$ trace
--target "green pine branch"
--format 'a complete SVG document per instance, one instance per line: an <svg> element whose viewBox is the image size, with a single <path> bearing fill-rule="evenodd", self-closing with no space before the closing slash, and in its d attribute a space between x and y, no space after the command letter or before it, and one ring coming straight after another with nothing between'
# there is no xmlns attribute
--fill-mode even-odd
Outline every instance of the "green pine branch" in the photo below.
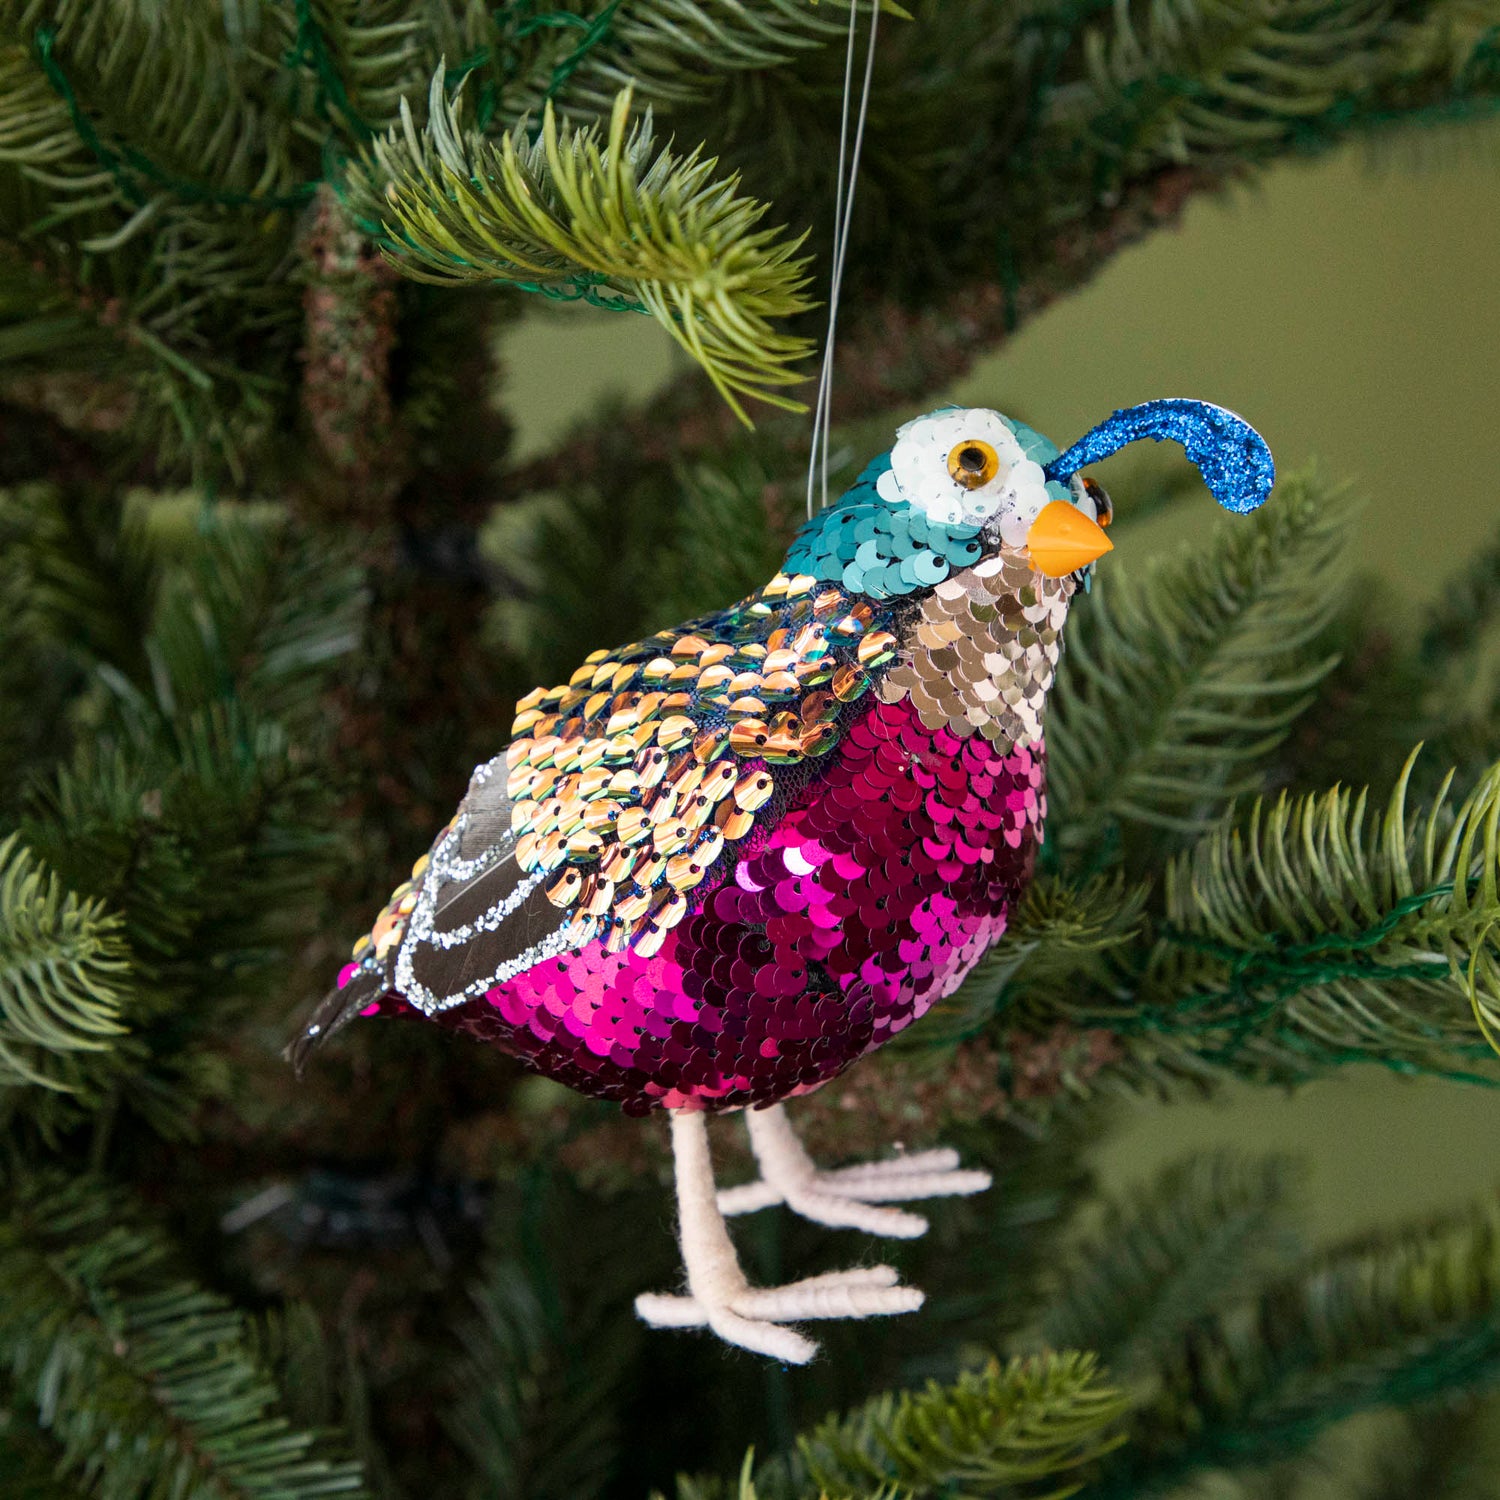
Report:
<svg viewBox="0 0 1500 1500"><path fill-rule="evenodd" d="M806 52L842 39L848 31L847 0L832 0L820 5L813 0L647 0L631 5L610 0L552 11L577 23L550 27L543 45L512 89L505 91L505 107L518 115L535 112L552 99L565 114L609 116L617 93L631 87L655 105L679 105L709 97L728 73L770 72ZM885 8L900 11L885 0Z"/></svg>
<svg viewBox="0 0 1500 1500"><path fill-rule="evenodd" d="M235 700L276 718L294 717L314 704L332 667L359 644L368 600L363 577L347 549L322 544L294 525L284 509L270 505L213 506L196 497L99 494L37 486L15 497L11 509L21 588L42 639L49 639L106 679L118 696L150 695L166 719L223 700Z"/></svg>
<svg viewBox="0 0 1500 1500"><path fill-rule="evenodd" d="M52 781L36 794L23 828L26 839L75 884L119 912L139 971L154 981L161 978L161 966L188 954L204 903L212 898L195 880L191 848L163 815L173 806L168 796L173 789L162 767L120 748L81 747L56 770Z"/></svg>
<svg viewBox="0 0 1500 1500"><path fill-rule="evenodd" d="M127 1030L123 1018L128 996L129 961L120 933L121 921L97 901L82 900L67 889L13 835L0 841L0 1086L35 1085L48 1090L76 1093L102 1068Z"/></svg>
<svg viewBox="0 0 1500 1500"><path fill-rule="evenodd" d="M397 125L403 98L416 98L439 68L448 94L468 81L477 99L477 124L488 132L503 132L552 103L569 119L608 117L617 92L631 86L652 103L667 105L703 98L727 73L771 69L844 35L847 25L838 0L820 8L809 0L631 0L573 0L546 6L528 3L497 8L480 0L449 0L414 11L404 0L381 0L375 5L339 0L298 0L281 47L295 61L318 109L358 140Z"/></svg>
<svg viewBox="0 0 1500 1500"><path fill-rule="evenodd" d="M621 478L606 489L590 479L527 502L496 509L482 541L487 557L507 580L487 622L491 634L539 681L563 673L611 632L633 637L694 617L758 587L779 568L803 504L803 471L793 477L786 449L766 433L737 431L713 457L688 464L638 464L628 442L620 443Z"/></svg>
<svg viewBox="0 0 1500 1500"><path fill-rule="evenodd" d="M50 640L90 665L102 663L130 676L146 676L147 660L143 645L155 607L160 571L147 534L145 505L77 489L37 485L11 497L12 557L18 566L16 584L35 619L38 637Z"/></svg>
<svg viewBox="0 0 1500 1500"><path fill-rule="evenodd" d="M26 706L23 712L0 712L0 827L12 822L34 778L44 777L67 742L66 711L79 680L66 652L40 630L20 541L24 528L11 494L0 490L0 703Z"/></svg>
<svg viewBox="0 0 1500 1500"><path fill-rule="evenodd" d="M1288 1457L1346 1416L1372 1408L1407 1405L1482 1389L1500 1378L1500 1208L1488 1202L1465 1216L1341 1247L1313 1259L1265 1289L1194 1324L1154 1361L1152 1392L1134 1408L1127 1445L1101 1463L1088 1490L1091 1500L1139 1499L1168 1492L1204 1469L1238 1469Z"/></svg>
<svg viewBox="0 0 1500 1500"><path fill-rule="evenodd" d="M13 1181L8 1212L0 1227L0 1359L27 1420L57 1445L59 1473L97 1500L137 1500L146 1495L171 1495L182 1500L304 1500L363 1492L356 1466L327 1452L318 1434L295 1428L280 1411L278 1391L254 1353L254 1338L245 1316L220 1297L179 1277L162 1236L139 1225L121 1195L89 1179Z"/></svg>
<svg viewBox="0 0 1500 1500"><path fill-rule="evenodd" d="M403 97L419 92L444 48L465 57L482 47L493 31L492 6L470 0L413 7L408 0L294 0L293 4L277 7L261 23L276 30L263 43L267 51L295 64L299 72L308 112L334 125L352 141L359 141L397 121Z"/></svg>
<svg viewBox="0 0 1500 1500"><path fill-rule="evenodd" d="M124 502L36 489L21 512L18 579L38 637L75 661L79 675L70 718L83 732L24 806L23 838L69 889L118 913L139 985L131 1015L146 1052L121 1078L127 1101L163 1132L181 1133L195 1099L223 1083L215 1030L251 975L280 960L316 917L311 900L334 852L331 825L339 788L325 761L332 725L323 695L363 637L364 577L336 548L321 547L274 507L211 508L192 498Z"/></svg>
<svg viewBox="0 0 1500 1500"><path fill-rule="evenodd" d="M450 285L475 281L643 310L654 316L706 372L725 401L743 418L742 396L794 410L798 405L778 390L804 378L790 366L811 352L808 340L777 331L773 322L806 310L807 264L780 231L757 228L767 206L738 195L736 179L714 180L715 161L696 150L683 157L656 146L649 114L631 127L629 90L616 97L606 134L561 124L549 106L535 143L520 126L497 144L463 127L457 105L446 98L441 73L433 77L427 124L419 134L404 105L402 125L374 143L350 172L349 190L356 213L387 228L387 253L408 277Z"/></svg>
<svg viewBox="0 0 1500 1500"><path fill-rule="evenodd" d="M521 1261L507 1257L492 1262L472 1290L470 1314L458 1330L467 1358L457 1378L459 1392L446 1425L471 1462L473 1500L502 1495L509 1500L585 1500L602 1493L611 1475L620 1438L616 1407L623 1370L617 1347L561 1312L555 1286L542 1285Z"/></svg>
<svg viewBox="0 0 1500 1500"><path fill-rule="evenodd" d="M797 1441L796 1454L783 1472L774 1469L756 1476L753 1488L742 1482L741 1496L784 1494L842 1500L869 1497L969 1497L1021 1485L1027 1495L1058 1500L1079 1490L1079 1470L1123 1441L1119 1423L1128 1405L1121 1393L1106 1383L1091 1355L1064 1353L989 1365L963 1374L950 1384L879 1396L847 1415L831 1417Z"/></svg>
<svg viewBox="0 0 1500 1500"><path fill-rule="evenodd" d="M363 573L347 550L318 541L296 528L283 508L270 506L206 507L195 495L155 504L150 514L159 560L159 581L144 644L163 712L180 714L230 696L288 727L320 711L320 697L333 669L356 650L363 637L368 595Z"/></svg>
<svg viewBox="0 0 1500 1500"><path fill-rule="evenodd" d="M310 765L297 763L297 748L275 722L256 722L232 706L217 705L173 722L155 743L83 744L34 798L21 835L80 894L106 902L119 914L131 949L137 989L131 1015L144 1055L122 1075L119 1102L157 1134L173 1140L196 1133L198 1104L227 1090L224 1029L248 995L268 993L255 979L286 960L294 944L318 919L318 889L334 850L328 827L334 790ZM143 728L158 722L147 706L136 705Z"/></svg>
<svg viewBox="0 0 1500 1500"><path fill-rule="evenodd" d="M654 564L664 574L665 594L652 603L661 620L690 619L750 593L779 571L793 532L804 514L800 472L788 483L786 450L776 440L753 434L696 463L673 465L672 481L677 497L670 560Z"/></svg>
<svg viewBox="0 0 1500 1500"><path fill-rule="evenodd" d="M222 320L208 339L190 327L171 328L189 306L202 308L202 299L187 279L193 269L188 256L174 262L161 313L136 316L133 289L156 278L145 265L120 270L122 288L112 286L114 253L91 248L81 252L83 283L76 280L67 256L52 254L67 237L47 225L47 203L40 204L36 232L6 228L4 162L0 159L0 238L13 242L0 248L0 391L24 407L49 388L72 426L102 430L105 444L122 446L161 473L197 469L214 473L235 472L249 446L261 440L277 382L220 355L233 338ZM277 345L256 335L250 340L261 355ZM227 314L239 306L231 295L218 308ZM170 237L156 248L166 255L177 243ZM257 290L270 285L260 270Z"/></svg>
<svg viewBox="0 0 1500 1500"><path fill-rule="evenodd" d="M1062 665L1048 706L1049 842L1065 866L1075 867L1152 830L1169 846L1211 825L1240 793L1259 787L1268 762L1332 665L1325 634L1342 598L1341 546L1348 513L1334 492L1307 477L1286 482L1254 518L1223 521L1209 542L1159 561L1136 576L1113 571L1074 612Z"/></svg>
<svg viewBox="0 0 1500 1500"><path fill-rule="evenodd" d="M1408 807L1411 761L1384 809L1372 816L1367 794L1342 789L1256 803L1244 820L1225 824L1167 866L1162 916L1137 970L1123 964L1110 984L1082 997L1032 997L1029 1025L1049 1017L1109 1031L1123 1049L1108 1073L1113 1082L1169 1092L1186 1080L1207 1087L1228 1074L1261 1081L1296 1082L1351 1062L1370 1061L1401 1071L1494 1082L1490 1050L1500 1014L1500 766L1492 767L1455 807L1448 782L1424 805Z"/></svg>
<svg viewBox="0 0 1500 1500"><path fill-rule="evenodd" d="M1298 986L1281 1022L1315 1054L1343 1049L1437 1067L1480 1051L1476 1031L1492 1036L1500 1010L1500 766L1493 766L1455 809L1449 802L1449 782L1422 810L1406 808L1411 761L1381 816L1368 818L1366 797L1338 787L1324 794L1255 805L1245 826L1219 831L1168 867L1165 884L1167 932L1159 949L1152 984L1277 990Z"/></svg>
<svg viewBox="0 0 1500 1500"><path fill-rule="evenodd" d="M1383 129L1491 114L1500 98L1491 0L1420 0L1389 10L1361 48L1370 88L1340 93L1351 67L1332 40L1341 7L1326 3L1307 21L1311 63L1298 67L1298 6L1233 0L1229 3L958 5L922 0L916 25L883 27L848 268L835 413L841 420L909 412L1056 299L1089 279L1122 248L1177 220L1186 200L1286 154ZM706 137L756 196L770 198L789 222L813 225L813 247L826 256L826 208L833 199L842 57L830 46L773 71L730 74L708 104L684 108L679 129L690 139ZM1282 115L1286 128L1226 152L1198 152L1183 162L1159 152L1126 172L1139 106L1144 137L1171 141L1153 102L1161 93L1184 107L1202 99L1232 119L1239 105L1220 101L1222 62L1212 45L1194 50L1199 31L1255 44L1257 26L1273 40L1272 70L1290 57L1297 88L1334 97L1322 115ZM1182 14L1181 49L1161 56L1162 73L1123 85L1130 108L1114 126L1090 83L1088 56L1111 47L1116 30L1147 30L1153 11ZM709 391L682 382L665 402L657 392L630 424L639 445L656 448L669 416L674 458L717 447L723 440ZM613 412L526 469L526 482L591 474L620 415ZM1005 203L1002 226L975 205ZM953 130L955 100L962 100L963 131ZM1276 76L1270 95L1293 85Z"/></svg>
<svg viewBox="0 0 1500 1500"><path fill-rule="evenodd" d="M1101 1223L1086 1238L1073 1244L1049 1277L1050 1293L1027 1341L1039 1347L1088 1347L1124 1378L1137 1374L1195 1323L1285 1268L1299 1248L1289 1211L1295 1164L1285 1157L1242 1159L1223 1152L1192 1157L1168 1167L1144 1188L1107 1202Z"/></svg>
<svg viewBox="0 0 1500 1500"><path fill-rule="evenodd" d="M280 953L292 933L302 930L311 915L301 904L317 887L331 853L328 826L334 789L303 764L282 726L231 704L216 704L161 724L154 704L123 683L120 715L137 744L80 747L24 824L28 839L79 889L106 898L122 913L132 945L159 975L174 974L174 986L207 982L212 992L223 996Z"/></svg>
<svg viewBox="0 0 1500 1500"><path fill-rule="evenodd" d="M1351 5L1322 0L1233 0L1207 8L1189 0L1149 0L1113 8L1107 19L1087 18L1077 39L1079 67L1049 98L1041 130L1044 140L1069 141L1102 164L1095 170L1113 181L1167 163L1185 165L1263 158L1285 150L1319 146L1356 124L1382 124L1404 111L1465 117L1494 104L1494 79L1487 76L1486 34L1495 17L1463 0L1395 7L1372 0Z"/></svg>
<svg viewBox="0 0 1500 1500"><path fill-rule="evenodd" d="M0 31L33 50L34 75L49 87L67 122L63 129L57 110L27 112L27 124L52 149L49 164L81 179L95 179L95 200L120 202L134 209L195 197L219 207L278 207L300 179L305 148L299 148L291 120L263 106L275 83L279 60L233 39L219 14L188 4L169 4L166 12L126 0L5 0L0 6ZM89 194L80 192L73 207L87 214ZM171 45L163 45L162 25L171 25ZM101 199L96 188L105 182L112 191Z"/></svg>
<svg viewBox="0 0 1500 1500"><path fill-rule="evenodd" d="M1089 133L1106 153L1118 153L1124 170L1139 170L1154 160L1188 161L1200 156L1256 149L1295 133L1300 120L1326 115L1341 98L1363 87L1390 39L1390 7L1381 3L1331 4L1324 0L1298 0L1276 5L1233 3L1209 9L1175 0L1154 0L1151 4L1117 9L1109 26L1090 27L1083 39Z"/></svg>
<svg viewBox="0 0 1500 1500"><path fill-rule="evenodd" d="M33 366L56 368L82 356L128 379L136 396L127 413L136 442L155 448L162 468L214 459L234 471L281 394L300 319L296 297L282 272L291 220L315 154L297 138L296 122L271 103L276 90L275 64L251 48L231 46L214 14L191 4L174 4L169 15L123 0L104 5L79 0L6 0L0 14L0 111L9 126L0 149L0 231L48 291L28 308L14 305L0 341Z"/></svg>
<svg viewBox="0 0 1500 1500"><path fill-rule="evenodd" d="M293 1427L326 1434L339 1433L338 1440L363 1470L364 1482L374 1500L395 1500L399 1492L391 1479L389 1458L376 1432L367 1371L352 1329L343 1325L333 1337L308 1301L290 1301L264 1310L246 1322L247 1348L253 1360L269 1374L277 1387L280 1407Z"/></svg>

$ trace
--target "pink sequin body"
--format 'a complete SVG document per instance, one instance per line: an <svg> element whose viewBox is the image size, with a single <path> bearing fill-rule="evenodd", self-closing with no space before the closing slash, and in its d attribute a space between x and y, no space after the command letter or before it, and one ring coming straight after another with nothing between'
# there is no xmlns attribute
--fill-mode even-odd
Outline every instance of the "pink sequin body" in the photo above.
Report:
<svg viewBox="0 0 1500 1500"><path fill-rule="evenodd" d="M638 1115L657 1107L719 1109L772 1102L815 1089L904 1028L955 987L1005 927L1009 906L1030 877L1045 811L1042 747L1012 747L924 727L910 703L875 704L851 725L836 761L807 786L769 833L755 837L725 878L697 896L694 908L653 957L606 953L599 943L541 963L435 1020L520 1057L531 1068Z"/></svg>

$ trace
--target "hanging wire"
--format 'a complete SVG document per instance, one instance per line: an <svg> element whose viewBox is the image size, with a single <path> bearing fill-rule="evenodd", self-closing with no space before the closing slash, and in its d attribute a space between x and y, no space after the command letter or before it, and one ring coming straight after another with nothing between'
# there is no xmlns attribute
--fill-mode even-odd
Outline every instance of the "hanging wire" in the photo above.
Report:
<svg viewBox="0 0 1500 1500"><path fill-rule="evenodd" d="M830 386L839 278L839 249L844 217L844 195L849 111L851 98L859 0L850 0L849 27L841 102L839 153L835 184L835 204L830 275L829 326L825 341L814 405L806 488L806 507L809 520L814 512L814 488L823 437L825 392Z"/></svg>
<svg viewBox="0 0 1500 1500"><path fill-rule="evenodd" d="M814 515L814 484L820 480L820 508L828 505L829 436L837 319L847 248L851 230L854 194L870 97L881 0L872 0L863 82L852 147L849 143L849 118L852 93L859 0L850 0L850 23L842 97L828 327L815 402L806 489L807 517Z"/></svg>

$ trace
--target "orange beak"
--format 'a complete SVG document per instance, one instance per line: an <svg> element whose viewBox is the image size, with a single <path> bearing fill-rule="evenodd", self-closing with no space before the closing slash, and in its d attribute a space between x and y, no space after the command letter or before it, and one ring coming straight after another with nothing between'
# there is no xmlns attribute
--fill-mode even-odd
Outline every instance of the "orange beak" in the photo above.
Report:
<svg viewBox="0 0 1500 1500"><path fill-rule="evenodd" d="M1093 562L1114 547L1103 528L1073 505L1064 501L1052 501L1044 507L1028 531L1026 545L1034 568L1048 577L1063 577Z"/></svg>

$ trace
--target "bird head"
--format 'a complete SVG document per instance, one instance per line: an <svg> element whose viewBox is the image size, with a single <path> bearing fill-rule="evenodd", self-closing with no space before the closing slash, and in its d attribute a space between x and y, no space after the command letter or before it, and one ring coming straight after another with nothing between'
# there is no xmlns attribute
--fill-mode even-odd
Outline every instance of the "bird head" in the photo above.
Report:
<svg viewBox="0 0 1500 1500"><path fill-rule="evenodd" d="M1031 428L990 409L948 407L916 419L899 428L893 448L869 464L843 497L804 525L788 556L786 570L840 583L845 589L879 600L925 593L959 569L996 555L1022 561L1037 575L1087 585L1095 562L1113 548L1108 533L1114 507L1102 487L1079 471L1141 437L1180 442L1223 507L1237 511L1254 510L1268 495L1275 472L1265 442L1243 420L1222 408L1198 401L1163 400L1119 411L1064 452Z"/></svg>
<svg viewBox="0 0 1500 1500"><path fill-rule="evenodd" d="M1053 579L1078 573L1080 582L1097 559L1113 548L1107 532L1114 511L1104 489L1076 474L1069 483L1048 479L1044 464L1057 456L1057 449L1029 429L989 409L952 409L935 412L903 425L876 482L876 495L897 513L903 506L923 517L930 535L936 524L989 555L1001 552L1025 558L1033 570Z"/></svg>

